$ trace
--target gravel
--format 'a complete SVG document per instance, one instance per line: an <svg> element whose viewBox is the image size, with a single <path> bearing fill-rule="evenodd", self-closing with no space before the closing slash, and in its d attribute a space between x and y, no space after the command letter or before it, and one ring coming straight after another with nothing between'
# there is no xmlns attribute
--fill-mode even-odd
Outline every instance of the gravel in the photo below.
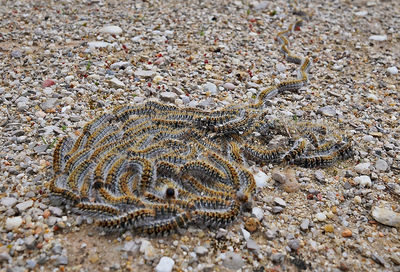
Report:
<svg viewBox="0 0 400 272"><path fill-rule="evenodd" d="M267 102L266 117L295 123L310 120L347 133L353 140L354 158L320 169L310 169L286 165L248 165L254 175L257 188L251 200L252 207L232 224L218 230L201 226L166 237L145 237L128 231L109 233L97 228L85 214L76 216L70 205L48 195L46 184L52 177L52 155L57 140L66 135L77 137L86 123L101 113L122 104L137 104L153 100L184 106L219 109L231 104L246 103L271 84L296 77L295 65L284 61L275 40L276 34L295 20L292 8L284 1L80 1L7 1L0 10L3 28L0 37L0 147L0 265L5 271L45 270L103 271L120 270L166 271L177 270L185 271L222 270L264 271L276 266L278 270L296 271L300 262L292 262L293 251L309 270L344 271L399 271L400 183L400 105L398 69L400 61L398 18L400 1L369 1L362 3L317 0L306 4L299 0L299 9L313 16L304 20L303 25L288 38L292 52L312 58L309 83L297 93L285 92ZM250 234L243 227L248 218L260 220L257 229Z"/></svg>

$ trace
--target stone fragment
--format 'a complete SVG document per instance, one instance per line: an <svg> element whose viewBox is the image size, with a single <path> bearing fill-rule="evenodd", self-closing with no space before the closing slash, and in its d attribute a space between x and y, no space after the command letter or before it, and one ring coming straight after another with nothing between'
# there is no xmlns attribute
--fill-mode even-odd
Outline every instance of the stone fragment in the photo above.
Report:
<svg viewBox="0 0 400 272"><path fill-rule="evenodd" d="M349 229L347 228L342 231L342 236L345 237L351 237L352 235L352 231Z"/></svg>
<svg viewBox="0 0 400 272"><path fill-rule="evenodd" d="M328 117L332 117L336 115L337 113L335 108L331 106L324 106L326 107L319 108L317 111L317 113L321 114Z"/></svg>
<svg viewBox="0 0 400 272"><path fill-rule="evenodd" d="M223 85L224 89L231 90L235 89L237 87L233 84L228 82Z"/></svg>
<svg viewBox="0 0 400 272"><path fill-rule="evenodd" d="M275 197L274 199L274 203L275 203L280 206L285 207L286 207L286 202L282 199L279 197Z"/></svg>
<svg viewBox="0 0 400 272"><path fill-rule="evenodd" d="M395 212L387 208L375 207L372 210L372 217L378 222L385 225L395 227L400 227L400 213Z"/></svg>
<svg viewBox="0 0 400 272"><path fill-rule="evenodd" d="M165 102L169 102L174 103L175 101L178 97L178 95L176 93L172 92L161 92L160 95L160 99Z"/></svg>
<svg viewBox="0 0 400 272"><path fill-rule="evenodd" d="M110 43L102 41L94 41L92 42L88 42L88 46L90 49L101 48L105 48L109 46L110 45L111 45Z"/></svg>
<svg viewBox="0 0 400 272"><path fill-rule="evenodd" d="M151 70L140 70L140 69L134 72L135 77L142 78L151 78L155 76L156 72Z"/></svg>
<svg viewBox="0 0 400 272"><path fill-rule="evenodd" d="M64 265L68 265L68 257L64 255L59 255L61 256L57 256L54 261L54 265L57 266Z"/></svg>
<svg viewBox="0 0 400 272"><path fill-rule="evenodd" d="M260 222L263 219L264 215L264 213L262 209L258 207L253 207L252 209L252 213Z"/></svg>
<svg viewBox="0 0 400 272"><path fill-rule="evenodd" d="M357 185L358 184L363 187L370 187L372 186L372 182L369 176L364 175L354 178L354 181Z"/></svg>
<svg viewBox="0 0 400 272"><path fill-rule="evenodd" d="M387 68L387 71L389 74L396 75L398 74L398 68L394 66L392 67Z"/></svg>
<svg viewBox="0 0 400 272"><path fill-rule="evenodd" d="M14 206L17 202L17 199L12 197L5 197L1 198L1 205L6 206L4 207L10 208Z"/></svg>
<svg viewBox="0 0 400 272"><path fill-rule="evenodd" d="M239 270L240 269L244 266L244 262L242 258L239 254L229 251L230 252L226 252L223 261L223 266L229 269L235 270Z"/></svg>
<svg viewBox="0 0 400 272"><path fill-rule="evenodd" d="M290 248L295 251L299 249L300 245L300 241L297 239L292 239L288 241L288 244L289 248Z"/></svg>
<svg viewBox="0 0 400 272"><path fill-rule="evenodd" d="M108 82L111 87L117 88L121 88L125 87L125 84L121 81L118 79L114 77L115 78L110 79Z"/></svg>
<svg viewBox="0 0 400 272"><path fill-rule="evenodd" d="M5 226L6 229L11 230L20 227L23 222L22 218L19 216L15 217L10 217L6 219Z"/></svg>
<svg viewBox="0 0 400 272"><path fill-rule="evenodd" d="M54 80L50 79L46 79L42 84L43 89L44 88L49 87L55 84L56 84Z"/></svg>
<svg viewBox="0 0 400 272"><path fill-rule="evenodd" d="M19 212L22 212L29 208L33 206L33 200L30 200L23 202L16 205L16 209L17 208Z"/></svg>
<svg viewBox="0 0 400 272"><path fill-rule="evenodd" d="M216 94L218 93L218 90L216 85L210 82L206 82L208 83L204 84L203 88L205 92L210 92L210 93L215 95Z"/></svg>
<svg viewBox="0 0 400 272"><path fill-rule="evenodd" d="M197 255L202 256L207 254L208 250L206 247L202 246L196 246L194 250Z"/></svg>
<svg viewBox="0 0 400 272"><path fill-rule="evenodd" d="M385 171L388 169L388 165L386 161L382 159L378 159L375 164L375 166L376 170L384 172Z"/></svg>
<svg viewBox="0 0 400 272"><path fill-rule="evenodd" d="M368 161L367 163L363 163L357 164L354 168L354 170L358 173L362 175L369 175L371 171L370 168L370 164Z"/></svg>
<svg viewBox="0 0 400 272"><path fill-rule="evenodd" d="M48 98L46 101L40 104L40 108L44 111L48 111L49 110L54 109L58 101L58 99L56 98Z"/></svg>
<svg viewBox="0 0 400 272"><path fill-rule="evenodd" d="M260 250L260 246L252 239L248 239L250 240L247 240L246 245L248 249L258 251L256 250Z"/></svg>
<svg viewBox="0 0 400 272"><path fill-rule="evenodd" d="M326 182L325 181L325 176L324 172L320 170L316 170L314 174L317 181L318 181L322 183Z"/></svg>
<svg viewBox="0 0 400 272"><path fill-rule="evenodd" d="M383 41L387 40L387 35L372 35L368 38L371 40L376 41Z"/></svg>
<svg viewBox="0 0 400 272"><path fill-rule="evenodd" d="M105 33L114 35L118 35L122 33L122 29L118 26L112 25L108 25L110 26L105 26L100 29L99 32L101 33Z"/></svg>
<svg viewBox="0 0 400 272"><path fill-rule="evenodd" d="M326 216L324 213L317 213L315 216L316 220L321 222L325 221L327 217Z"/></svg>
<svg viewBox="0 0 400 272"><path fill-rule="evenodd" d="M165 257L165 256L161 258L158 264L155 269L156 272L171 272L173 268L175 263L174 260L169 257Z"/></svg>
<svg viewBox="0 0 400 272"><path fill-rule="evenodd" d="M304 219L301 224L300 226L301 230L305 231L308 230L310 221L308 220L310 219Z"/></svg>
<svg viewBox="0 0 400 272"><path fill-rule="evenodd" d="M289 179L284 173L277 171L275 172L273 172L272 177L274 180L282 184L283 184L289 181Z"/></svg>
<svg viewBox="0 0 400 272"><path fill-rule="evenodd" d="M257 188L262 188L267 186L268 185L267 180L268 182L268 176L262 171L257 172L259 173L254 174L254 178L256 183Z"/></svg>

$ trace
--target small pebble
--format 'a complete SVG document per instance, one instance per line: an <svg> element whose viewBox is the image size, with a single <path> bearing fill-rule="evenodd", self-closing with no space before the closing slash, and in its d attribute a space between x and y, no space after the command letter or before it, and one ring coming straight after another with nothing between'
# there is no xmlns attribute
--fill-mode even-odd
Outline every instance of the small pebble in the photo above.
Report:
<svg viewBox="0 0 400 272"><path fill-rule="evenodd" d="M300 228L302 228L300 229L304 231L308 230L310 221L308 220L310 219L304 219L301 223Z"/></svg>
<svg viewBox="0 0 400 272"><path fill-rule="evenodd" d="M208 249L206 247L202 246L196 246L194 250L197 255L202 256L207 254L208 253Z"/></svg>
<svg viewBox="0 0 400 272"><path fill-rule="evenodd" d="M316 220L320 221L321 222L325 221L327 218L325 214L323 213L317 213L315 216Z"/></svg>
<svg viewBox="0 0 400 272"><path fill-rule="evenodd" d="M375 206L372 210L372 217L377 221L382 224L389 226L396 227L400 227L400 213L395 212L386 208L376 207Z"/></svg>
<svg viewBox="0 0 400 272"><path fill-rule="evenodd" d="M387 36L385 35L372 35L368 38L371 40L378 41L383 41L387 40Z"/></svg>
<svg viewBox="0 0 400 272"><path fill-rule="evenodd" d="M175 262L174 260L169 257L165 257L165 256L161 258L158 264L155 269L156 272L171 272L174 266Z"/></svg>
<svg viewBox="0 0 400 272"><path fill-rule="evenodd" d="M223 86L224 88L228 90L232 90L236 88L236 86L234 84L230 83L225 83Z"/></svg>
<svg viewBox="0 0 400 272"><path fill-rule="evenodd" d="M360 174L365 175L369 175L371 171L370 168L370 163L359 163L361 164L357 164L354 168L355 171Z"/></svg>
<svg viewBox="0 0 400 272"><path fill-rule="evenodd" d="M378 159L375 164L376 171L377 170L383 172L387 170L388 169L388 165L386 161L382 159Z"/></svg>
<svg viewBox="0 0 400 272"><path fill-rule="evenodd" d="M285 201L279 197L275 197L274 199L274 203L275 203L283 207L287 207L285 206L287 205Z"/></svg>
<svg viewBox="0 0 400 272"><path fill-rule="evenodd" d="M387 68L387 72L393 75L397 75L398 73L398 68L394 66L392 67Z"/></svg>
<svg viewBox="0 0 400 272"><path fill-rule="evenodd" d="M258 171L255 175L254 173L254 177L256 184L257 188L262 188L267 186L268 185L267 180L268 182L268 176L262 171Z"/></svg>
<svg viewBox="0 0 400 272"><path fill-rule="evenodd" d="M118 26L112 25L108 25L110 26L105 26L100 29L99 32L104 33L118 35L122 33L122 29Z"/></svg>
<svg viewBox="0 0 400 272"><path fill-rule="evenodd" d="M236 270L237 270L241 269L244 265L245 264L241 256L239 254L229 251L227 253L226 251L223 261L223 266L229 269Z"/></svg>
<svg viewBox="0 0 400 272"><path fill-rule="evenodd" d="M258 207L253 207L252 209L252 213L260 222L263 219L264 215L264 213L262 209Z"/></svg>
<svg viewBox="0 0 400 272"><path fill-rule="evenodd" d="M352 231L351 230L346 228L346 230L345 228L342 232L342 236L345 237L351 237L352 235Z"/></svg>
<svg viewBox="0 0 400 272"><path fill-rule="evenodd" d="M22 218L19 216L17 217L11 217L7 218L5 224L5 228L9 230L15 229L19 227L20 227L23 222Z"/></svg>
<svg viewBox="0 0 400 272"><path fill-rule="evenodd" d="M328 233L332 233L334 230L334 226L332 224L328 224L324 226L324 231Z"/></svg>

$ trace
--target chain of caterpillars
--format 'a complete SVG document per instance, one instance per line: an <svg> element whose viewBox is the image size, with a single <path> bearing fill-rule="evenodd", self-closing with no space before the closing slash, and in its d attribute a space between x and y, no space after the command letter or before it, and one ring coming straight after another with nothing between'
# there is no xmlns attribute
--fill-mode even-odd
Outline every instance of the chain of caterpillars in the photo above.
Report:
<svg viewBox="0 0 400 272"><path fill-rule="evenodd" d="M286 91L296 91L307 84L310 59L296 56L288 50L289 43L286 37L299 26L300 20L277 35L281 50L287 61L299 65L298 79L281 82L262 91L258 96L257 102L246 106L231 106L220 110L208 111L191 108L181 109L175 106L154 102L148 102L140 106L120 106L111 113L104 113L86 125L81 135L75 140L65 137L60 140L54 151L54 170L55 176L49 184L50 191L69 201L74 209L94 217L99 226L109 229L130 229L137 233L156 234L166 234L189 225L224 226L234 221L249 201L255 188L254 176L247 170L249 163L265 164L272 163L294 164L305 167L325 166L351 155L351 138L329 132L325 126L299 122L292 126L269 118L265 112L266 102L274 96ZM283 135L284 144L272 146L270 140Z"/></svg>

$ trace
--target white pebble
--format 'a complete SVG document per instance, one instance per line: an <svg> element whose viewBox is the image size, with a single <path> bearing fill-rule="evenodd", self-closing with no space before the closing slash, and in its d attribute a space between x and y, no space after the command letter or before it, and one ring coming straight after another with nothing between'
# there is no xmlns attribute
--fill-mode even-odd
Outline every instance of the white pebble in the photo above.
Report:
<svg viewBox="0 0 400 272"><path fill-rule="evenodd" d="M362 176L361 176L354 178L354 182L357 184L358 184L363 187L371 187L372 183L370 177L365 175L364 175Z"/></svg>
<svg viewBox="0 0 400 272"><path fill-rule="evenodd" d="M393 75L399 74L398 73L398 68L394 66L392 67L387 68L387 72Z"/></svg>
<svg viewBox="0 0 400 272"><path fill-rule="evenodd" d="M324 213L317 213L315 217L318 221L322 222L326 220L327 217L326 216Z"/></svg>
<svg viewBox="0 0 400 272"><path fill-rule="evenodd" d="M379 41L383 41L387 40L387 36L385 35L373 35L369 37L370 40Z"/></svg>
<svg viewBox="0 0 400 272"><path fill-rule="evenodd" d="M11 230L17 228L21 225L23 221L21 217L19 216L17 217L11 217L6 219L5 228L9 230Z"/></svg>
<svg viewBox="0 0 400 272"><path fill-rule="evenodd" d="M268 176L262 171L257 172L259 173L254 174L254 178L256 183L257 188L262 188L267 186Z"/></svg>
<svg viewBox="0 0 400 272"><path fill-rule="evenodd" d="M361 197L360 196L356 196L354 197L354 201L356 204L360 204L361 202Z"/></svg>
<svg viewBox="0 0 400 272"><path fill-rule="evenodd" d="M113 87L121 88L126 86L125 85L122 81L121 81L116 78L111 78L113 79L109 80L109 84Z"/></svg>
<svg viewBox="0 0 400 272"><path fill-rule="evenodd" d="M172 271L173 267L175 263L174 260L168 257L162 257L159 262L155 269L156 272L168 272Z"/></svg>
<svg viewBox="0 0 400 272"><path fill-rule="evenodd" d="M363 17L367 15L368 13L368 11L358 11L360 12L355 12L355 14L356 16Z"/></svg>
<svg viewBox="0 0 400 272"><path fill-rule="evenodd" d="M252 209L252 213L260 222L263 218L264 214L262 209L258 207L253 207Z"/></svg>
<svg viewBox="0 0 400 272"><path fill-rule="evenodd" d="M118 26L110 25L111 26L106 26L100 29L99 32L104 33L112 34L117 35L122 33L122 29Z"/></svg>
<svg viewBox="0 0 400 272"><path fill-rule="evenodd" d="M372 217L377 221L382 224L394 227L400 227L400 214L386 208L374 207L372 211Z"/></svg>

